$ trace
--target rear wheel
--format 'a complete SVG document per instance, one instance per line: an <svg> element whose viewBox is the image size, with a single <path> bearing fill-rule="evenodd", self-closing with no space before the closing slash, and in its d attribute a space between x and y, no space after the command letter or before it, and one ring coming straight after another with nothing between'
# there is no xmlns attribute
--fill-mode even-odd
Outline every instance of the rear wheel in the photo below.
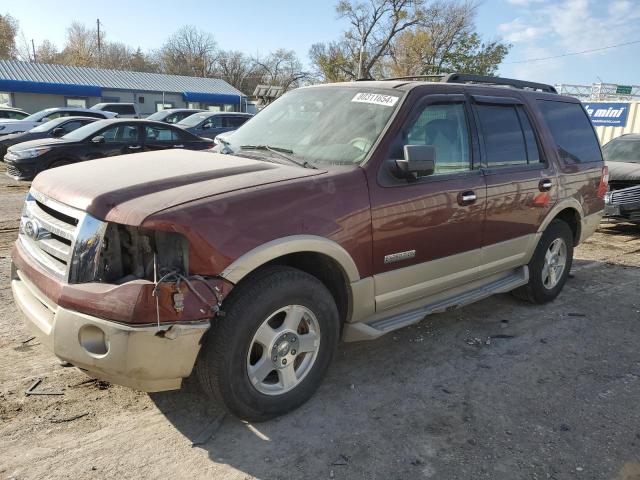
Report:
<svg viewBox="0 0 640 480"><path fill-rule="evenodd" d="M333 357L339 337L339 319L335 302L326 287L314 277L296 269L281 267L269 267L245 283L238 286L223 307L226 316L214 320L195 368L204 391L240 418L252 421L261 421L289 412L308 400L319 386Z"/></svg>
<svg viewBox="0 0 640 480"><path fill-rule="evenodd" d="M531 260L528 265L530 278L528 284L514 291L514 295L519 298L527 300L533 303L540 304L549 302L556 298L562 289L568 277L571 268L573 256L573 233L567 222L557 219L552 221L543 234Z"/></svg>

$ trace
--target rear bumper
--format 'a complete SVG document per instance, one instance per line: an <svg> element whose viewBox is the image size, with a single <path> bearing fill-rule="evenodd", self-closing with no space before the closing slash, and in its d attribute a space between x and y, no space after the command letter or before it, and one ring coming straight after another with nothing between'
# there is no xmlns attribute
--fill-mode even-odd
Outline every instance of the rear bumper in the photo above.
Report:
<svg viewBox="0 0 640 480"><path fill-rule="evenodd" d="M26 325L40 341L58 357L85 371L90 376L139 390L150 392L176 389L180 388L182 379L190 375L200 348L201 338L210 325L209 320L170 324L135 326L125 325L66 309L55 304L50 300L18 270L14 268L11 281L14 300L24 315Z"/></svg>

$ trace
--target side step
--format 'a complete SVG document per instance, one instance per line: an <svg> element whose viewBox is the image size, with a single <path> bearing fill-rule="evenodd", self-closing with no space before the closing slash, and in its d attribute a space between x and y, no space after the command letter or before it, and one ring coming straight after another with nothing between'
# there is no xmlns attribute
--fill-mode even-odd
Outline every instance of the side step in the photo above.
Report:
<svg viewBox="0 0 640 480"><path fill-rule="evenodd" d="M408 312L376 320L370 323L362 323L346 324L343 336L344 341L372 340L394 330L419 322L427 315L452 310L478 301L495 294L508 292L528 283L529 279L528 266L523 266L505 276L485 285L424 306Z"/></svg>

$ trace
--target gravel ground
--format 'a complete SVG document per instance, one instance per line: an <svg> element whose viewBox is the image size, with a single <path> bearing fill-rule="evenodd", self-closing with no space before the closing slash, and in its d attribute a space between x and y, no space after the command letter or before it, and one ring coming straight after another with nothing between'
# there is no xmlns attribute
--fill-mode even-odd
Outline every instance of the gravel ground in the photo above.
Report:
<svg viewBox="0 0 640 480"><path fill-rule="evenodd" d="M150 395L92 380L74 368L65 368L36 341L22 343L30 337L13 303L9 285L9 249L16 236L19 213L26 188L1 177L0 184L0 370L0 479L84 478L365 479L640 479L640 294L640 227L626 224L604 224L590 240L577 249L572 278L554 303L539 308L518 301L502 294L457 311L432 316L417 325L393 333L374 342L342 345L325 381L313 399L297 411L273 421L252 425L224 415L201 394L192 378L181 391ZM56 396L25 396L24 392L36 378L43 378L40 390L64 392Z"/></svg>

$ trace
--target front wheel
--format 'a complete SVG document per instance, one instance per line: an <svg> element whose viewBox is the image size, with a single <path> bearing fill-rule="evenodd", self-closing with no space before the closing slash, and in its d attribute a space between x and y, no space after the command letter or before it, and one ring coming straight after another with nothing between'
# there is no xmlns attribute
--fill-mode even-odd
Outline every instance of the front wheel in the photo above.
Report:
<svg viewBox="0 0 640 480"><path fill-rule="evenodd" d="M528 265L530 277L528 284L514 291L516 297L538 304L546 303L555 299L562 289L568 277L571 268L573 256L573 233L567 222L557 219L552 221L544 232L531 260Z"/></svg>
<svg viewBox="0 0 640 480"><path fill-rule="evenodd" d="M240 418L252 421L262 421L291 411L309 399L321 383L335 352L339 336L339 318L334 300L327 288L315 277L296 269L283 267L269 267L236 288L223 307L226 316L214 319L196 366L197 375L205 392Z"/></svg>

